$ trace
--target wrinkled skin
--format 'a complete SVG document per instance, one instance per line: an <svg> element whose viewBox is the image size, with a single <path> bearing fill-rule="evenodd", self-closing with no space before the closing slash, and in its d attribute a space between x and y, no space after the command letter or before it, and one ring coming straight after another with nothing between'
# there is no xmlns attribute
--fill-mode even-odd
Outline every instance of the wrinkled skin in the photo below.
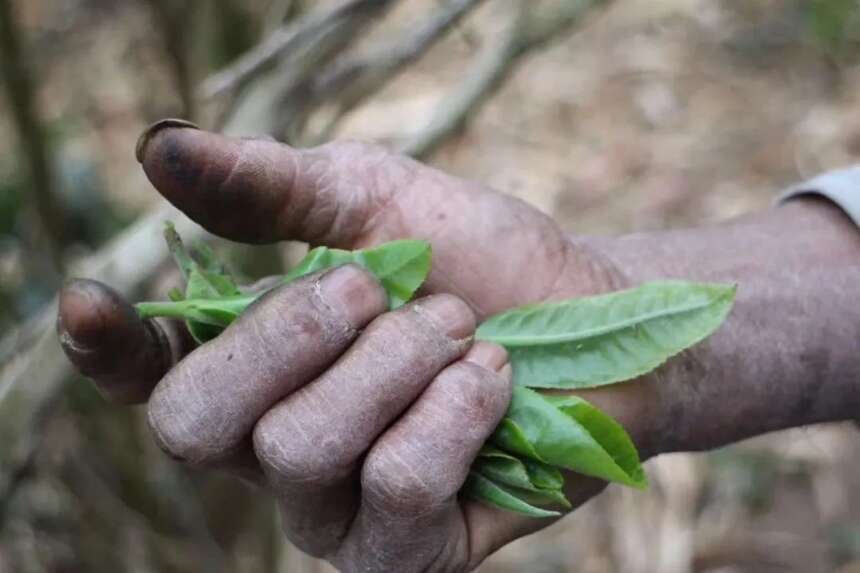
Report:
<svg viewBox="0 0 860 573"><path fill-rule="evenodd" d="M183 329L169 320L140 321L129 304L103 284L82 280L69 283L60 296L58 333L69 359L115 403L148 403L149 420L157 443L179 462L231 471L268 489L279 500L285 534L298 546L348 572L470 571L501 545L551 523L498 510L457 497L473 458L505 412L511 392L511 370L502 347L471 341L477 324L488 315L525 303L599 293L657 277L740 283L739 298L730 320L713 338L649 376L636 381L579 393L622 422L645 458L662 452L705 449L781 428L860 416L860 362L855 357L860 308L853 293L860 282L860 234L838 210L820 201L802 201L724 226L621 237L571 240L550 219L524 203L367 144L345 141L302 152L270 141L228 138L173 124L159 124L144 135L137 153L146 173L160 193L204 227L229 239L254 243L294 239L352 250L407 236L432 242L433 270L417 301L387 313L382 288L368 273L351 265L316 274L268 293L215 340L195 349ZM598 481L569 474L565 491L576 507L603 489Z"/></svg>
<svg viewBox="0 0 860 573"><path fill-rule="evenodd" d="M138 320L129 305L107 287L91 281L72 282L61 295L59 332L69 358L111 398L122 403L147 402L154 438L167 453L185 464L227 469L267 487L279 499L285 534L299 547L348 571L464 571L473 569L498 546L549 523L504 512L456 497L472 461L503 415L510 399L511 371L503 348L471 341L477 322L488 315L528 302L602 292L623 285L624 277L595 253L570 241L550 219L523 203L366 143L342 142L303 152L265 140L231 139L193 129L161 125L146 133L138 151L146 174L164 196L207 229L233 240L256 243L294 239L352 250L404 237L427 239L433 246L433 270L418 300L397 311L386 313L384 291L369 274L353 266L311 276L266 295L217 339L195 350L176 323ZM572 477L571 500L581 502L602 487L595 481Z"/></svg>

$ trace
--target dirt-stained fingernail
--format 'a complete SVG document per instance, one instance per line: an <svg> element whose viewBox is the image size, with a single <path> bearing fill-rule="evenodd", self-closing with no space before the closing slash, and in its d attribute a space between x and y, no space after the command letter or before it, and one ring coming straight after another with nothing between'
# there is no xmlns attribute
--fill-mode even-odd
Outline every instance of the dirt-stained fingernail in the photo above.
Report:
<svg viewBox="0 0 860 573"><path fill-rule="evenodd" d="M321 296L326 304L332 307L342 315L353 328L362 328L374 318L386 310L388 305L385 291L375 277L367 271L355 265L350 264L339 267L330 271L321 277L319 285Z"/></svg>
<svg viewBox="0 0 860 573"><path fill-rule="evenodd" d="M107 327L105 323L104 306L110 303L109 292L93 281L76 279L69 282L63 287L59 297L58 322L58 333L63 344L67 346L72 346L80 350L98 347L103 343L107 335Z"/></svg>
<svg viewBox="0 0 860 573"><path fill-rule="evenodd" d="M187 120L175 118L167 118L158 121L148 126L138 139L135 149L135 155L139 163L143 163L143 158L146 146L155 133L165 128L171 127L178 128L201 129L197 125Z"/></svg>
<svg viewBox="0 0 860 573"><path fill-rule="evenodd" d="M492 371L498 371L507 364L508 358L507 352L502 346L492 343L484 341L476 341L464 358L465 361L471 362Z"/></svg>
<svg viewBox="0 0 860 573"><path fill-rule="evenodd" d="M416 310L426 316L443 332L456 341L473 336L476 326L476 321L474 313L468 305L458 297L447 294L428 297L417 304Z"/></svg>

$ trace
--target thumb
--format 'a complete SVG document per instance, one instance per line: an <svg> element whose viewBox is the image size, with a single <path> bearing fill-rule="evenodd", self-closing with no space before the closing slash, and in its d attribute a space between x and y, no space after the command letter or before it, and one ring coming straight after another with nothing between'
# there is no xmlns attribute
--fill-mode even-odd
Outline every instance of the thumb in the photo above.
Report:
<svg viewBox="0 0 860 573"><path fill-rule="evenodd" d="M349 169L344 156L353 156L348 163L355 165L354 155L384 156L385 151L372 145L349 144L350 149L334 149L332 145L310 150L300 150L270 140L233 138L201 130L189 123L178 120L162 120L149 128L140 138L137 148L137 157L150 181L165 198L209 231L233 240L254 243L263 243L289 239L334 246L351 247L360 236L380 205L387 202L385 194L392 191L372 184L373 177L362 169ZM357 163L370 166L382 157L370 158Z"/></svg>

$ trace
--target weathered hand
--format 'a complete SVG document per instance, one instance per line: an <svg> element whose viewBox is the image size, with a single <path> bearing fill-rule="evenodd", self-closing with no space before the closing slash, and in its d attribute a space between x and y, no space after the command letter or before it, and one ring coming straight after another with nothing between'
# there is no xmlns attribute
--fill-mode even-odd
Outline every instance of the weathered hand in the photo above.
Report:
<svg viewBox="0 0 860 573"><path fill-rule="evenodd" d="M496 548L549 522L515 515L456 498L470 464L506 410L510 394L510 371L504 349L485 343L471 344L476 322L486 315L528 302L596 293L623 286L625 279L595 253L565 236L550 219L523 203L370 145L348 141L301 152L269 141L228 138L193 129L162 125L144 135L138 155L150 180L164 196L207 229L234 240L257 243L291 239L355 249L403 237L428 239L434 249L433 270L420 299L395 312L385 312L385 293L369 274L348 265L271 291L217 339L194 350L180 329L167 321L139 321L131 307L108 288L90 281L73 282L61 293L59 331L67 354L83 373L93 378L105 394L121 402L149 401L149 419L157 442L172 456L187 463L231 469L268 486L280 502L286 535L298 546L349 571L468 571ZM644 394L636 384L590 392L588 397L624 422L641 447L647 435ZM580 504L602 487L596 480L568 479L570 501Z"/></svg>

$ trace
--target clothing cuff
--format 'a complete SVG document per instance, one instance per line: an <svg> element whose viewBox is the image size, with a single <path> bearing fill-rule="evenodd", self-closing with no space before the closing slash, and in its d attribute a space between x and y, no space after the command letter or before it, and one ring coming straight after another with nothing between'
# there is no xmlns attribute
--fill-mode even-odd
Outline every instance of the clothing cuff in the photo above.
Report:
<svg viewBox="0 0 860 573"><path fill-rule="evenodd" d="M779 204L798 197L814 195L829 199L843 210L856 223L860 227L860 165L850 168L833 171L825 173L798 185L793 186L782 193L777 200Z"/></svg>

